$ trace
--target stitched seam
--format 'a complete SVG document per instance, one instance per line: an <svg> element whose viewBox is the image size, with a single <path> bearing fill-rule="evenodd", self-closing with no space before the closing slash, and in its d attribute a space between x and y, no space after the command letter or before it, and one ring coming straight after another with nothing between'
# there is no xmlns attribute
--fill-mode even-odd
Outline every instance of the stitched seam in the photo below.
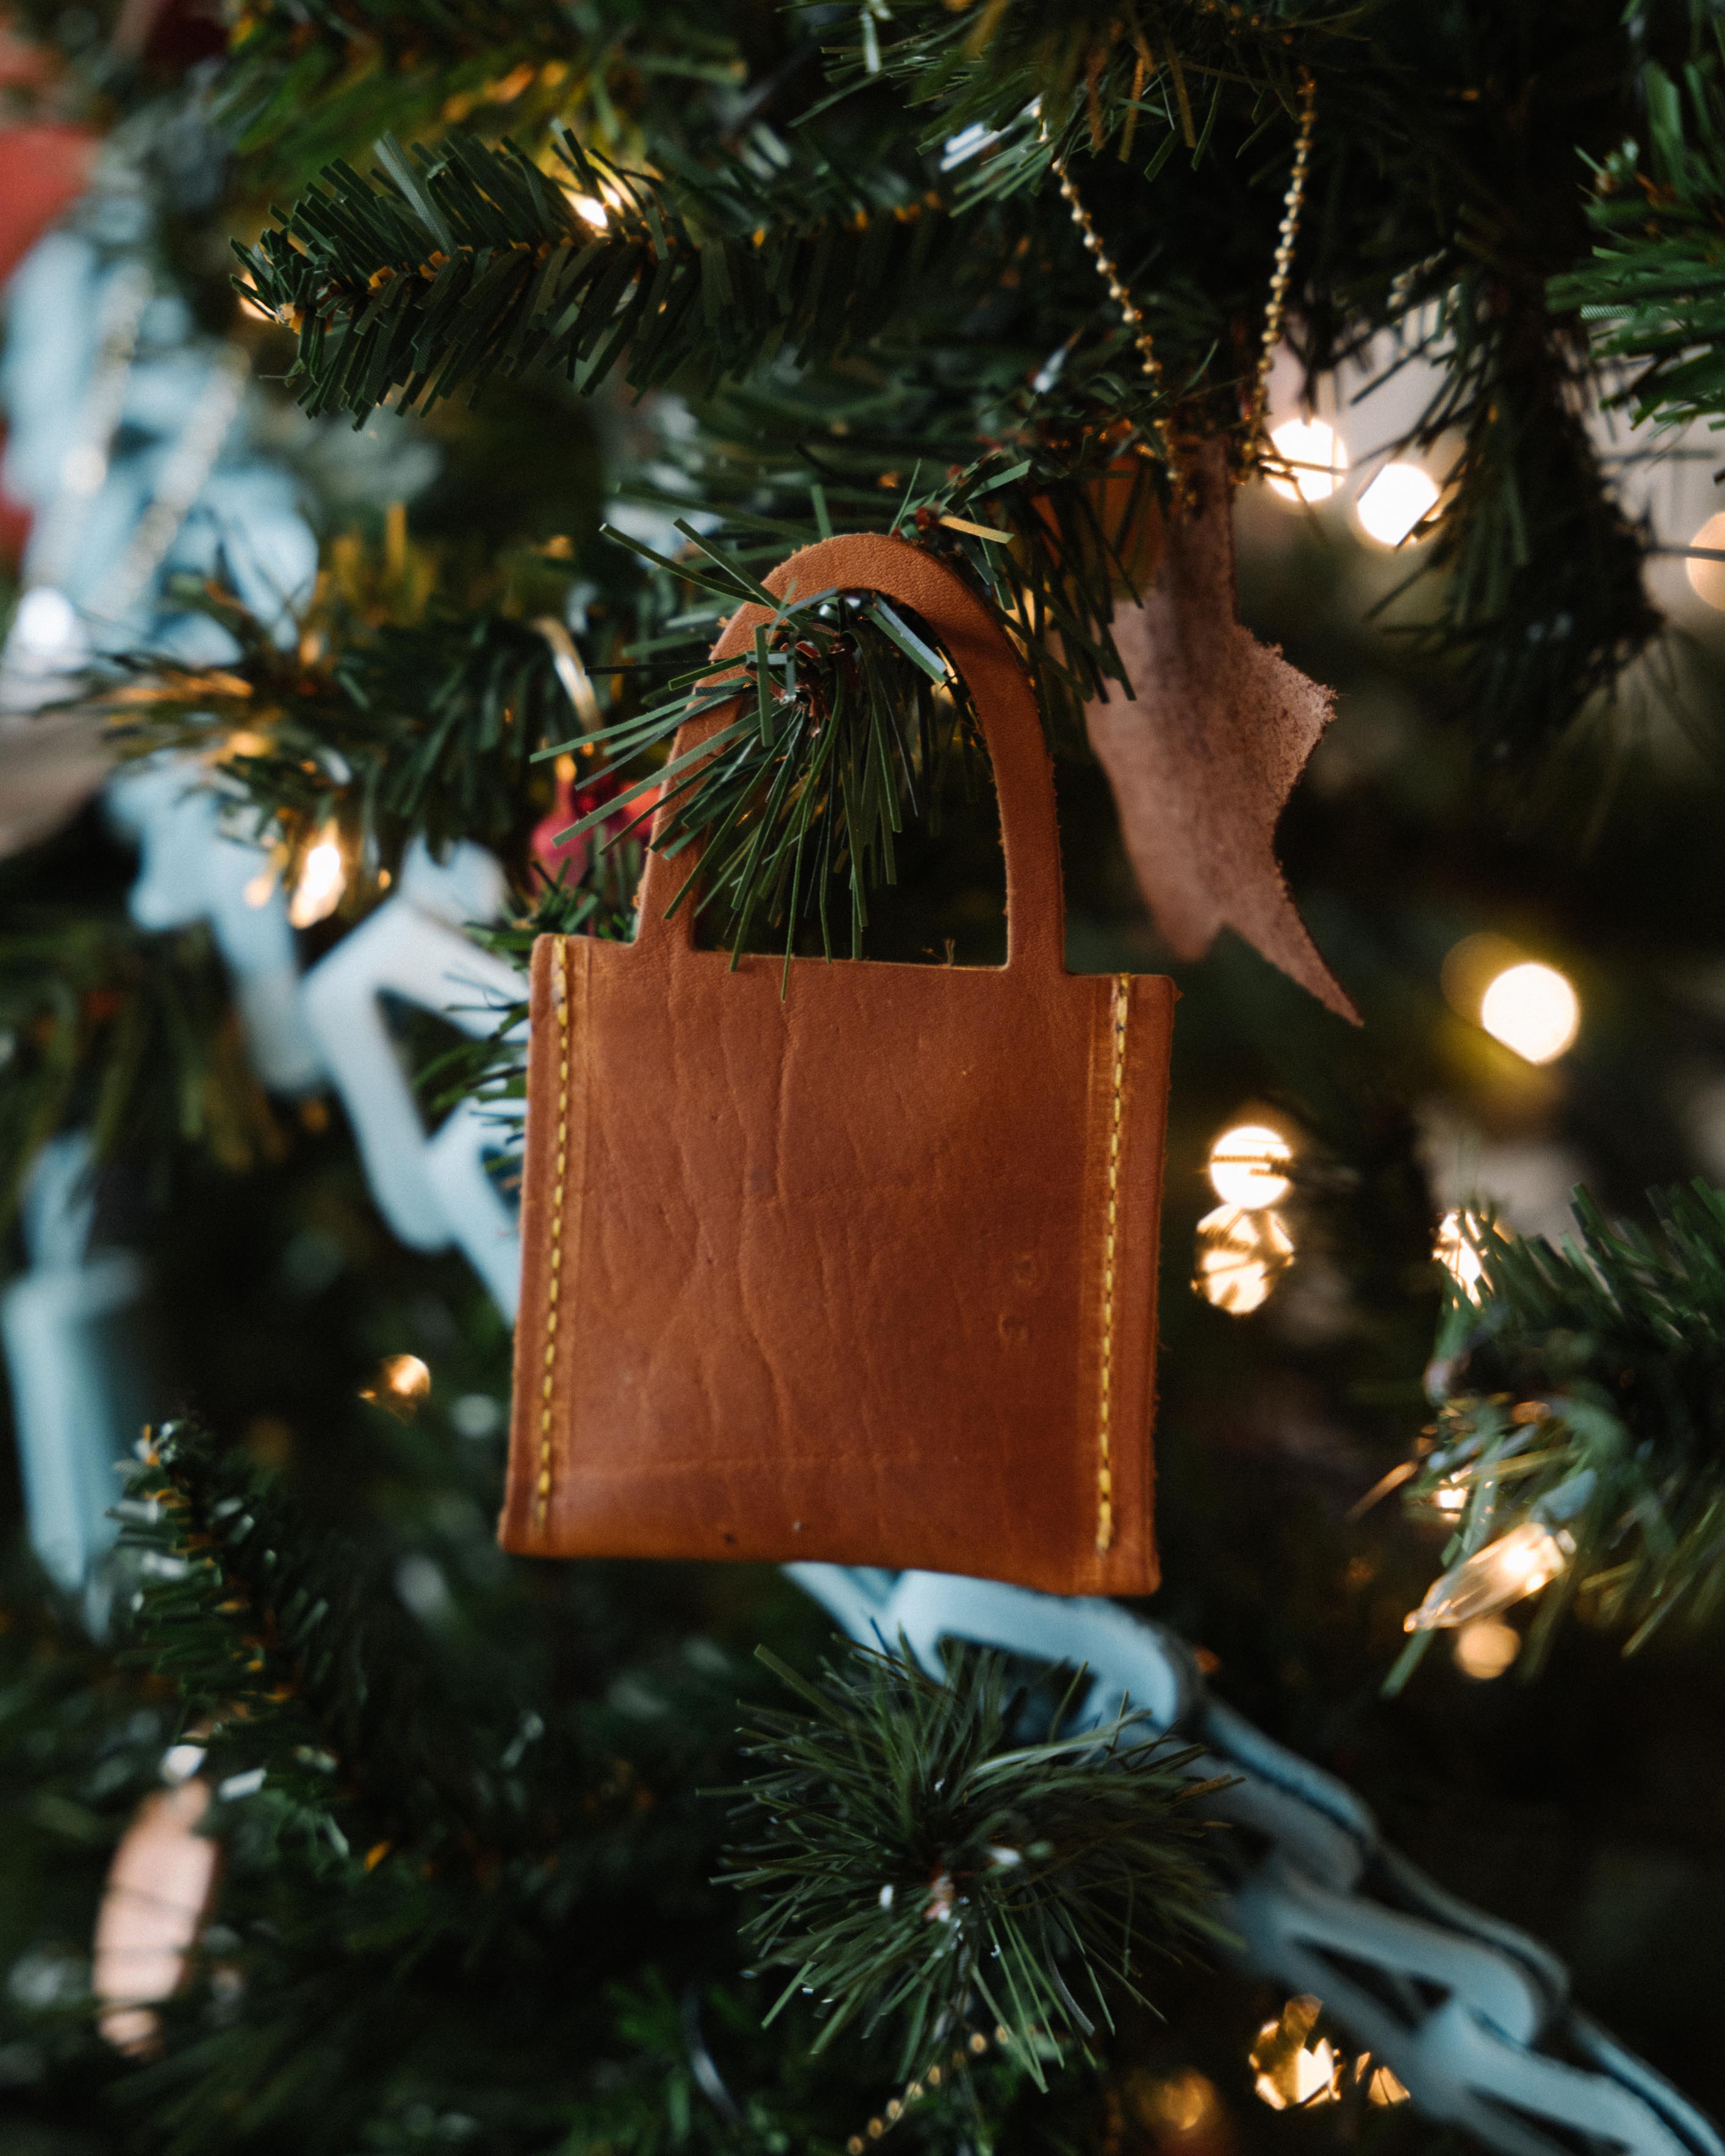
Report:
<svg viewBox="0 0 1725 2156"><path fill-rule="evenodd" d="M557 1122L550 1240L550 1265L542 1375L539 1459L535 1495L535 1524L542 1533L547 1529L552 1484L554 1384L562 1249L563 1209L567 1178L569 1081L569 996L567 966L567 941L558 939L553 948L551 993L557 1019L559 1070Z"/></svg>
<svg viewBox="0 0 1725 2156"><path fill-rule="evenodd" d="M1099 1555L1110 1549L1113 1537L1111 1431L1114 1293L1119 1195L1119 1171L1126 1045L1130 976L1118 976L1112 1003L1113 1045L1107 1168L1106 1207L1103 1255L1097 1486L1098 1498L1096 1546Z"/></svg>

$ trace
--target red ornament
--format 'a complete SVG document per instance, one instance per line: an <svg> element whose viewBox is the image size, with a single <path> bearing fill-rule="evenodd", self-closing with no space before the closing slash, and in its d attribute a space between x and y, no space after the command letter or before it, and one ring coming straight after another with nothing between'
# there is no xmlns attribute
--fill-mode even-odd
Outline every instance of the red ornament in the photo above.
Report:
<svg viewBox="0 0 1725 2156"><path fill-rule="evenodd" d="M530 844L531 858L550 882L575 886L586 875L592 859L592 843L596 834L605 845L613 843L637 821L645 833L659 801L658 788L633 797L596 828L573 836L558 837L621 793L625 782L612 769L601 769L578 785L572 757L558 758L556 794L552 808L533 829Z"/></svg>

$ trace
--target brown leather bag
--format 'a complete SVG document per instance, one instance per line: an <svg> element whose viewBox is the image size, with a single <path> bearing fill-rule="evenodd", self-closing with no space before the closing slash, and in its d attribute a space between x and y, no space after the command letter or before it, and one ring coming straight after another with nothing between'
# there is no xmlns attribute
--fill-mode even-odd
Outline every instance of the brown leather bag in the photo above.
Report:
<svg viewBox="0 0 1725 2156"><path fill-rule="evenodd" d="M1009 957L1003 968L799 959L781 997L783 959L696 949L689 906L666 921L679 872L650 854L634 943L546 936L533 951L521 1296L503 1545L525 1554L836 1562L979 1574L1061 1593L1147 1593L1158 1581L1152 1523L1156 1266L1173 987L1163 978L1068 973L1052 774L1029 685L1003 633L952 571L902 540L855 535L807 547L764 580L771 591L873 590L914 613L968 684L993 763L1007 871ZM746 606L728 624L715 656L744 654L766 609ZM733 715L730 706L683 730L681 754Z"/></svg>

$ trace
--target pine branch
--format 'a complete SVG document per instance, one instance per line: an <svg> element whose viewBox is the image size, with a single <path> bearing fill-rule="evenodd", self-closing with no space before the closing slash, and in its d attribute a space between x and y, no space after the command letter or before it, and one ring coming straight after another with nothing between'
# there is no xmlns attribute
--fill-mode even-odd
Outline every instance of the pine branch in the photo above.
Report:
<svg viewBox="0 0 1725 2156"><path fill-rule="evenodd" d="M555 143L561 174L547 174L511 141L496 149L455 136L440 151L381 145L383 168L368 181L338 163L254 249L239 250L260 304L295 328L300 344L291 380L309 411L345 410L360 420L390 396L403 409L538 367L593 388L626 356L625 380L644 389L689 369L710 386L780 350L807 365L873 335L945 234L938 203L887 169L859 180L821 157L731 157L712 171L672 160L665 182L624 171L560 131ZM591 203L602 227L584 221L572 197Z"/></svg>
<svg viewBox="0 0 1725 2156"><path fill-rule="evenodd" d="M1543 1237L1513 1238L1486 1223L1473 1235L1483 1268L1476 1301L1452 1286L1434 1370L1440 1409L1409 1489L1412 1502L1457 1521L1445 1562L1451 1567L1530 1520L1568 1539L1568 1561L1545 1595L1525 1662L1531 1673L1571 1606L1625 1637L1630 1652L1674 1617L1696 1627L1717 1622L1725 1595L1725 1194L1701 1183L1652 1195L1655 1227L1612 1226L1584 1192L1575 1196L1576 1239L1555 1246Z"/></svg>
<svg viewBox="0 0 1725 2156"><path fill-rule="evenodd" d="M787 963L804 921L817 922L821 953L831 957L836 943L827 899L832 878L847 885L850 952L860 955L870 887L896 880L894 841L911 812L937 825L942 786L955 771L973 788L978 742L964 686L916 623L876 593L812 593L774 603L738 560L680 526L699 560L675 566L629 542L707 598L706 614L717 621L750 601L775 604L773 625L760 631L739 675L711 661L672 677L656 703L591 737L623 762L665 748L689 718L715 710L726 716L706 745L650 768L570 828L574 834L615 821L619 809L663 794L672 812L659 847L670 855L701 847L700 886L686 880L670 911L691 903L715 913L734 952L748 947L757 926L782 925Z"/></svg>
<svg viewBox="0 0 1725 2156"><path fill-rule="evenodd" d="M1631 366L1632 382L1619 400L1631 404L1637 425L1651 419L1669 425L1725 418L1725 34L1714 26L1715 49L1686 65L1677 79L1651 61L1642 69L1646 130L1645 144L1631 139L1594 167L1595 187L1587 210L1597 239L1592 260L1553 281L1553 305L1577 311L1594 329L1595 348L1601 357Z"/></svg>
<svg viewBox="0 0 1725 2156"><path fill-rule="evenodd" d="M352 860L395 873L409 842L423 837L439 855L462 839L491 848L524 875L526 834L551 792L532 759L544 742L567 725L570 709L551 646L509 593L439 572L438 563L410 546L400 575L390 579L349 537L331 544L318 593L290 644L221 590L203 588L182 594L187 604L210 614L239 648L223 665L192 669L148 652L129 660L126 681L86 700L111 718L110 738L126 753L188 750L217 764L235 824L279 846L278 870L290 888L305 849L334 828Z"/></svg>
<svg viewBox="0 0 1725 2156"><path fill-rule="evenodd" d="M640 6L638 0L528 0L504 15L473 0L417 0L407 6L372 6L365 0L257 0L234 26L229 60L212 101L216 121L233 131L249 172L298 177L401 127L424 127L428 113L487 132L506 122L522 132L559 120L619 149L650 126L655 140L675 139L699 121L701 91L735 94L747 72L734 37L702 7Z"/></svg>
<svg viewBox="0 0 1725 2156"><path fill-rule="evenodd" d="M1447 377L1410 435L1410 444L1434 459L1456 434L1462 445L1450 472L1454 495L1408 586L1440 578L1434 619L1394 633L1452 675L1455 701L1474 735L1497 757L1523 759L1551 744L1661 632L1663 619L1645 590L1644 564L1650 533L1628 519L1607 481L1583 417L1589 392L1580 351L1546 315L1538 294L1470 270L1445 301L1432 345Z"/></svg>
<svg viewBox="0 0 1725 2156"><path fill-rule="evenodd" d="M291 1839L319 1865L347 1867L387 1848L409 1851L418 1862L450 1862L489 1885L507 1876L528 1896L543 1890L547 1820L498 1773L529 1713L516 1686L468 1673L412 1620L393 1589L389 1555L311 1517L280 1480L192 1421L170 1422L141 1445L121 1510L123 1547L135 1553L143 1578L131 1657L173 1682L217 1789L233 1789L254 1849ZM604 1777L573 1731L538 1717L531 1763L562 1815Z"/></svg>
<svg viewBox="0 0 1725 2156"><path fill-rule="evenodd" d="M927 1676L902 1643L896 1654L861 1650L812 1683L759 1650L808 1711L762 1714L744 1734L746 1755L761 1762L737 1815L762 1837L736 1850L727 1879L761 1902L743 1928L764 1965L794 1971L773 2012L806 1990L820 2000L820 2050L852 2025L897 2029L901 2073L911 2076L981 2020L1042 2085L1038 2037L1063 2034L1083 2042L1112 2024L1112 1999L1146 2000L1140 1982L1146 1957L1179 1957L1220 1936L1191 1807L1223 1784L1190 1781L1183 1772L1197 1754L1143 1736L1139 1715L1070 1737L1060 1727L1082 1688L1082 1673L1070 1681L1041 1740L1019 1741L1028 1700L1009 1685L1002 1658L981 1652L957 1656L944 1682Z"/></svg>
<svg viewBox="0 0 1725 2156"><path fill-rule="evenodd" d="M1039 345L1012 353L996 338L973 352L935 332L916 353L895 352L891 375L737 387L701 408L702 429L685 442L664 444L655 469L680 475L678 492L633 482L627 495L674 516L696 499L721 514L724 540L786 552L842 528L912 532L954 567L995 613L1031 677L1051 747L1069 752L1083 746L1083 707L1125 678L1111 629L1117 594L1136 588L1154 555L1168 488L1155 425L1168 408L1106 348L1068 358L1055 384L1039 394L1027 379L1048 356Z"/></svg>

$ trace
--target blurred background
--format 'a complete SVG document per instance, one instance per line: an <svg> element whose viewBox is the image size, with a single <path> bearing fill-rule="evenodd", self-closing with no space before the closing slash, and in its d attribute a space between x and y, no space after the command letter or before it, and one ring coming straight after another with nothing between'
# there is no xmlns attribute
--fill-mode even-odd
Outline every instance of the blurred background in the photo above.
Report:
<svg viewBox="0 0 1725 2156"><path fill-rule="evenodd" d="M9 624L0 737L0 1136L14 1199L7 1230L5 1566L0 1613L0 2123L18 2155L278 2144L357 2151L469 2138L521 2148L599 2146L571 2095L525 2123L449 2030L480 2047L494 1982L458 1957L427 1990L363 1997L364 1950L328 1999L330 2079L225 2128L182 2049L142 2063L90 2040L92 1925L118 1837L182 1731L159 1679L124 1656L126 1574L89 1492L48 1491L22 1426L81 1419L107 1445L187 1410L340 1535L376 1593L373 1640L397 1636L417 1673L416 1710L453 1733L476 1701L567 1702L593 1741L644 1794L639 1816L590 1890L580 1948L536 1964L531 1985L680 1995L693 1970L747 2002L727 1903L708 1883L738 1698L771 1689L749 1658L762 1641L810 1667L828 1640L821 1614L777 1573L705 1568L530 1566L493 1539L506 1451L511 1339L481 1273L392 1230L341 1095L276 1039L290 1081L265 1086L242 1033L219 908L175 891L179 837L110 781L101 743L76 717L33 716L88 653L69 651L63 589L112 624L109 646L209 664L222 649L185 578L237 588L259 620L290 621L318 582L411 619L416 582L485 598L516 622L551 614L579 640L625 604L601 520L660 538L665 512L616 490L679 436L675 397L584 398L550 381L427 418L306 419L279 380L287 335L234 304L230 239L308 180L326 151L313 129L290 152L239 160L185 84L218 80L222 28L192 11L19 15L0 44L0 596ZM1562 1232L1574 1185L1641 1218L1649 1187L1725 1178L1725 891L1719 819L1725 711L1725 503L1715 437L1663 438L1656 454L1608 412L1587 423L1662 552L1649 568L1667 627L1614 696L1532 769L1493 772L1454 724L1455 675L1430 665L1417 634L1434 588L1404 541L1439 496L1444 462L1392 456L1431 392L1387 348L1307 399L1291 355L1271 381L1271 426L1299 483L1252 484L1236 515L1242 617L1338 704L1278 832L1290 888L1364 1023L1351 1029L1229 935L1195 965L1160 946L1138 898L1100 771L1075 756L1058 764L1070 961L1077 969L1166 971L1180 988L1164 1208L1158 1438L1163 1586L1151 1612L1199 1650L1222 1697L1280 1739L1345 1779L1439 1881L1527 1928L1569 1964L1579 1998L1695 2099L1725 2107L1725 1698L1714 1639L1674 1631L1626 1659L1614 1639L1572 1625L1534 1683L1518 1671L1523 1609L1448 1634L1398 1697L1383 1684L1436 1568L1442 1522L1362 1504L1427 1418L1443 1262L1471 1264L1453 1216L1487 1207L1517 1236ZM1379 2138L1436 2140L1407 2107L1277 2108L1255 2087L1252 2041L1284 2002L1225 1974L1185 1974L1158 1989L1164 2018L1133 2027L1082 2106L1014 2108L1013 2135L1064 2146L1209 2152ZM901 887L882 903L877 955L933 953L999 937L999 859L986 804L937 843L909 839ZM281 896L303 969L357 933L339 864ZM452 1108L439 1061L463 1029L405 1001L390 1007L429 1136ZM875 2100L869 2058L805 2100L834 2146ZM211 1921L268 1922L264 1859L241 1854ZM526 779L513 870L552 808L542 766ZM747 2082L758 2036L708 2030L726 2076Z"/></svg>

